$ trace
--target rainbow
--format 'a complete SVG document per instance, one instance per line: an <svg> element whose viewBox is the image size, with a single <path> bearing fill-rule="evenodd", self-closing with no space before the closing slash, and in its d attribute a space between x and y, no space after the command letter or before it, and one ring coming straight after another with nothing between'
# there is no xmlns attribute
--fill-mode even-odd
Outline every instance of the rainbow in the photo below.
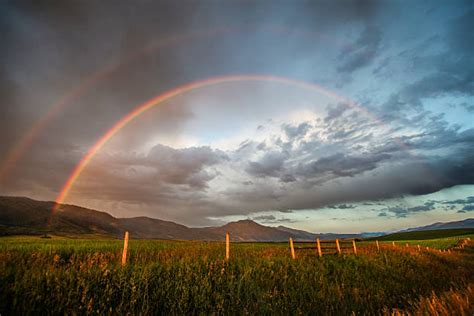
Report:
<svg viewBox="0 0 474 316"><path fill-rule="evenodd" d="M90 148L82 159L76 166L65 183L55 201L56 203L53 212L58 210L66 199L72 187L86 167L96 154L112 137L129 123L145 112L158 105L170 99L188 92L206 87L228 83L241 82L271 82L289 84L298 86L316 91L324 95L344 103L372 119L378 124L382 125L382 122L364 108L360 106L352 101L340 96L335 93L316 84L304 81L268 75L235 75L231 76L216 77L189 83L170 90L153 98L138 106L118 121ZM401 147L407 147L402 142Z"/></svg>
<svg viewBox="0 0 474 316"><path fill-rule="evenodd" d="M7 178L19 160L47 126L66 108L72 104L85 94L90 88L104 80L123 67L128 65L135 61L156 51L163 48L167 48L187 42L191 40L200 40L207 37L222 36L241 31L253 31L249 29L217 28L219 29L212 29L198 30L182 35L178 35L163 39L140 50L132 53L119 60L108 65L80 81L71 91L59 99L56 103L52 104L49 111L28 130L16 144L7 154L5 159L0 164L0 184ZM268 32L272 32L283 35L290 31L283 27L276 27L267 29ZM299 32L304 36L309 36L314 34ZM295 30L292 29L290 34L295 34ZM332 38L323 37L327 40Z"/></svg>
<svg viewBox="0 0 474 316"><path fill-rule="evenodd" d="M110 76L115 72L123 67L128 65L137 60L162 48L166 48L186 42L190 40L198 40L205 37L220 36L234 33L240 31L254 31L250 28L246 29L218 28L220 29L202 30L198 30L185 34L163 39L127 56L123 59L108 65L83 80L67 94L61 98L51 106L47 114L43 117L27 132L23 136L7 154L5 159L0 165L0 184L6 179L14 168L16 164L41 133L58 114L85 94L91 87ZM303 32L298 30L275 26L264 30L265 31L283 35L289 33L307 37L315 35L311 32ZM320 34L324 39L334 41L334 38L325 36ZM351 49L355 49L350 46Z"/></svg>
<svg viewBox="0 0 474 316"><path fill-rule="evenodd" d="M232 29L223 28L214 30L199 30L186 34L164 39L141 50L130 54L121 60L113 62L82 80L68 93L59 99L56 103L52 104L48 112L30 128L7 154L6 157L0 165L0 183L3 182L14 168L16 164L41 133L63 110L83 96L90 88L106 79L123 67L128 65L137 60L162 48L168 48L172 46L187 42L188 40L199 39L206 36L224 35L232 31Z"/></svg>

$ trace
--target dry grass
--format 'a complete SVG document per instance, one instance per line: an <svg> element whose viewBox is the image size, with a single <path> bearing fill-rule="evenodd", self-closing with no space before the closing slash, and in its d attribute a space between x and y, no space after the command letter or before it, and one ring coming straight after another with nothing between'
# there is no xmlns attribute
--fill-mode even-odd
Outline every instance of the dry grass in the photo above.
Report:
<svg viewBox="0 0 474 316"><path fill-rule="evenodd" d="M410 307L404 310L396 309L391 310L386 308L383 313L386 315L431 315L435 316L450 315L454 315L469 316L474 315L474 292L473 288L474 284L470 284L466 289L456 291L454 290L450 290L439 295L433 292L430 296L421 298L418 300L410 303Z"/></svg>
<svg viewBox="0 0 474 316"><path fill-rule="evenodd" d="M377 315L382 313L433 314L433 309L441 315L449 311L460 315L468 310L472 297L472 285L474 281L474 249L471 244L450 253L435 250L419 251L413 247L383 247L380 252L368 247L360 247L360 255L328 255L319 259L313 250L297 251L297 260L291 260L287 244L266 244L248 243L231 245L230 260L225 261L225 243L153 241L130 241L126 267L121 266L122 241L104 240L0 240L0 315L75 314L118 315L180 314L256 314Z"/></svg>

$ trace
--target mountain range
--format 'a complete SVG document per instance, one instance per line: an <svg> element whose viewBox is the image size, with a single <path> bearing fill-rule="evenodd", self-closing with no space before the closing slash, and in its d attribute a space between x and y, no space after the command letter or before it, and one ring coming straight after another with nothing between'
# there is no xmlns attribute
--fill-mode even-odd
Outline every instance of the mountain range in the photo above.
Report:
<svg viewBox="0 0 474 316"><path fill-rule="evenodd" d="M265 226L250 220L241 220L217 227L192 228L169 221L145 217L123 218L117 218L105 212L85 208L73 205L61 205L57 211L53 213L54 202L38 201L23 197L0 197L0 235L40 235L47 234L72 236L79 235L94 235L121 238L125 231L129 231L133 239L165 239L188 240L222 240L228 231L233 241L287 241L289 237L301 241L312 241L316 238L324 239L347 238L360 238L368 236L381 235L385 233L343 234L335 234L331 233L317 234L282 226L274 227ZM417 228L413 228L406 231L421 230L461 228L474 228L474 218L459 222L439 223Z"/></svg>
<svg viewBox="0 0 474 316"><path fill-rule="evenodd" d="M424 226L420 227L411 228L399 231L397 232L405 232L420 231L435 230L456 229L467 229L474 228L474 218L470 218L460 221L446 222L439 222Z"/></svg>

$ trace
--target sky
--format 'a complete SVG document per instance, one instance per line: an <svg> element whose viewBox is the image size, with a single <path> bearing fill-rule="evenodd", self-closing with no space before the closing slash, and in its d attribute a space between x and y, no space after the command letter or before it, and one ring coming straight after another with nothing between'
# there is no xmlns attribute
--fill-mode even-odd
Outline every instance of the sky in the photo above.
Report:
<svg viewBox="0 0 474 316"><path fill-rule="evenodd" d="M17 1L0 2L0 26L3 44L0 53L0 195L23 196L41 200L56 200L76 167L95 144L124 117L149 100L192 83L209 82L177 93L130 120L96 151L71 186L63 202L105 211L117 217L148 216L195 227L221 225L233 220L250 219L271 227L280 225L315 232L360 232L391 231L439 222L474 218L474 3L470 1L153 1L142 0L132 1Z"/></svg>

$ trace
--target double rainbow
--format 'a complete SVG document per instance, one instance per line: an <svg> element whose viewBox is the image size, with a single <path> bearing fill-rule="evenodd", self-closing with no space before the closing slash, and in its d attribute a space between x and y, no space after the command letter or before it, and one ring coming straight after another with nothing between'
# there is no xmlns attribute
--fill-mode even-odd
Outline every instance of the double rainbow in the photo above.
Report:
<svg viewBox="0 0 474 316"><path fill-rule="evenodd" d="M316 84L298 80L275 76L265 75L235 75L233 76L227 76L211 78L186 84L168 91L155 97L136 107L130 112L117 122L91 147L83 158L76 166L65 183L55 201L54 211L58 210L60 205L64 203L71 189L84 170L96 154L112 137L129 123L150 109L170 99L188 92L206 87L237 82L271 82L289 84L313 90L347 105L367 116L381 126L382 122L364 108L352 101L340 96L335 93ZM398 139L399 144L403 148L408 147Z"/></svg>

